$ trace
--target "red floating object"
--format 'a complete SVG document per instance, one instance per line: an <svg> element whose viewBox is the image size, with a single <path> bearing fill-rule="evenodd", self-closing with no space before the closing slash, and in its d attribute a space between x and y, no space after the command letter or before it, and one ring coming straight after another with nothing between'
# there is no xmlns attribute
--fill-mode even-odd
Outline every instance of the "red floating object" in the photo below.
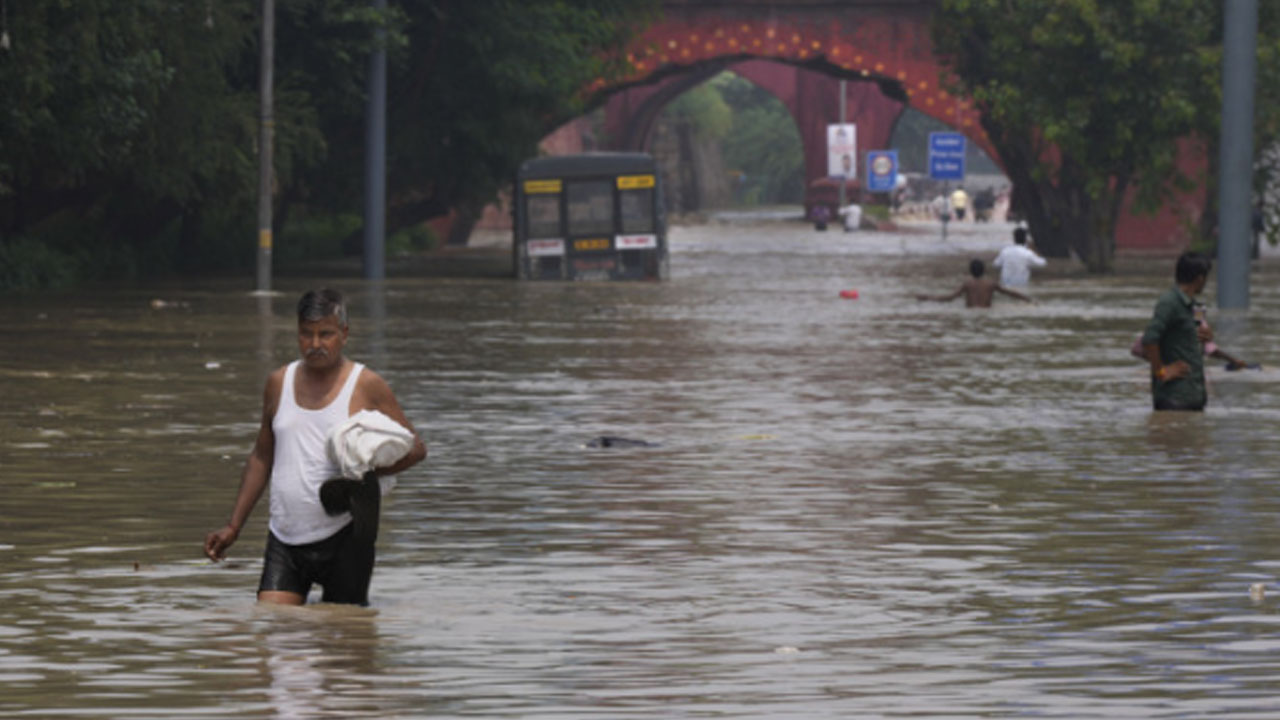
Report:
<svg viewBox="0 0 1280 720"><path fill-rule="evenodd" d="M859 295L858 291L853 289L848 290L842 290L839 294L841 298L850 299L858 299Z"/></svg>

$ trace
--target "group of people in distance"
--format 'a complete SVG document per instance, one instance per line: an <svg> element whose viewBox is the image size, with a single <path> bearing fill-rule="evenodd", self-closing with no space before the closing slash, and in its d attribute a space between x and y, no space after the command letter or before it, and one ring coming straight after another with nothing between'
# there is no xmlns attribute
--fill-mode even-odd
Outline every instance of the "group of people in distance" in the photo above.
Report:
<svg viewBox="0 0 1280 720"><path fill-rule="evenodd" d="M1227 371L1261 367L1231 355L1213 343L1213 330L1205 319L1204 306L1194 298L1205 288L1212 265L1211 259L1203 254L1189 251L1183 253L1176 262L1174 286L1162 294L1157 301L1151 320L1130 351L1132 355L1147 362L1151 370L1151 388L1154 410L1202 411L1207 401L1203 358L1211 357L1225 361ZM967 307L990 308L995 292L1032 303L1031 297L1011 288L1028 285L1031 268L1044 266L1047 261L1027 246L1027 230L1018 226L1014 231L1014 242L1000 251L992 264L1001 270L1000 283L985 277L985 263L979 259L971 259L969 267L970 275L955 292L943 295L917 295L917 300L946 302L963 296Z"/></svg>

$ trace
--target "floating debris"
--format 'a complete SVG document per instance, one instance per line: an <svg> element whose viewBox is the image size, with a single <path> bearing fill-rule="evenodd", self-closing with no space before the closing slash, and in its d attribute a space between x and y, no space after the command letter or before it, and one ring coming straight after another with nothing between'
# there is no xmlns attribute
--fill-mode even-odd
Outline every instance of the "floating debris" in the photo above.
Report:
<svg viewBox="0 0 1280 720"><path fill-rule="evenodd" d="M638 440L612 436L600 436L587 443L586 447L591 448L620 448L643 447L658 447L657 444L642 440Z"/></svg>
<svg viewBox="0 0 1280 720"><path fill-rule="evenodd" d="M1251 599L1255 602L1261 602L1265 599L1266 583L1252 583L1249 588L1249 594Z"/></svg>

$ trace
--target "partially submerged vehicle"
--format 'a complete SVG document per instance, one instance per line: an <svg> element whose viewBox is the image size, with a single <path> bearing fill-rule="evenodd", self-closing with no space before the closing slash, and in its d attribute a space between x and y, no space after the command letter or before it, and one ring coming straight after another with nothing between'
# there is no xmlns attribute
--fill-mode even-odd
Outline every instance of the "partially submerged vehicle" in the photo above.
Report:
<svg viewBox="0 0 1280 720"><path fill-rule="evenodd" d="M648 153L591 153L574 155L542 157L526 161L518 171L513 200L513 256L516 278L523 280L661 280L669 277L669 262L661 182L656 163Z"/></svg>

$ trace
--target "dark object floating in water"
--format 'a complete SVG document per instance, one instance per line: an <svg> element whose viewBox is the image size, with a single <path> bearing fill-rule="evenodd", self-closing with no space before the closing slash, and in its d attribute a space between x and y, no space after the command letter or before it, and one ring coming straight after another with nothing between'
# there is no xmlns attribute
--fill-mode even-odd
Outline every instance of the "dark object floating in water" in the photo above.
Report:
<svg viewBox="0 0 1280 720"><path fill-rule="evenodd" d="M612 436L599 436L587 443L587 447L594 448L620 448L643 447L657 447L660 445L645 441Z"/></svg>

